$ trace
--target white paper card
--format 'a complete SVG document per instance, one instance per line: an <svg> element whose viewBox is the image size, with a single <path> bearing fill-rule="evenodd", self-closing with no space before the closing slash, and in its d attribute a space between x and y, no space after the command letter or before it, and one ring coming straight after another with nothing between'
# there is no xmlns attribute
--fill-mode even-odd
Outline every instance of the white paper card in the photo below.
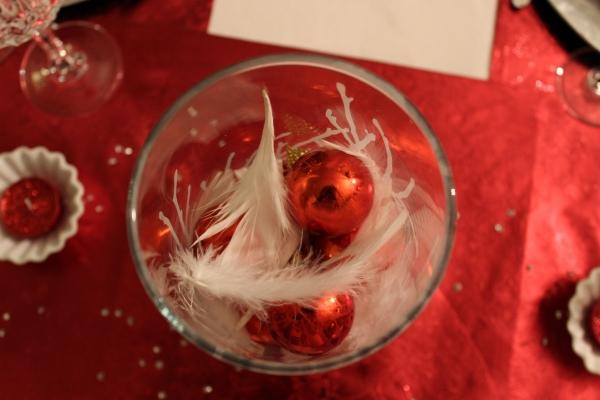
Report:
<svg viewBox="0 0 600 400"><path fill-rule="evenodd" d="M481 79L488 79L497 7L497 0L256 0L215 0L208 29L209 33L222 36L372 60Z"/></svg>

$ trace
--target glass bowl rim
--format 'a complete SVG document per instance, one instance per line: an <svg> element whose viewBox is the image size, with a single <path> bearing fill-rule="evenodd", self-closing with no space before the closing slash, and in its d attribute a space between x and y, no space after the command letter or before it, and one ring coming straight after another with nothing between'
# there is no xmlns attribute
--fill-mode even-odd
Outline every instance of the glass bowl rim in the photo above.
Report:
<svg viewBox="0 0 600 400"><path fill-rule="evenodd" d="M397 89L390 83L363 68L349 62L326 56L301 53L283 53L252 58L219 70L196 83L175 101L162 116L146 140L136 160L129 186L126 211L128 242L136 270L146 292L159 311L180 334L213 357L229 364L253 371L278 375L298 375L322 372L342 367L359 360L379 350L402 333L421 312L441 282L450 257L455 235L456 211L455 188L448 160L436 136L426 120L414 105ZM152 289L150 276L139 245L136 204L138 199L138 187L150 150L163 128L195 95L223 78L256 69L272 67L282 65L307 66L332 70L359 80L379 91L400 107L413 121L428 141L436 157L445 195L447 217L445 227L446 238L444 248L439 261L434 269L434 273L419 301L408 313L402 323L392 329L375 343L347 354L323 360L291 364L262 360L253 360L223 351L197 335L172 311L170 306Z"/></svg>

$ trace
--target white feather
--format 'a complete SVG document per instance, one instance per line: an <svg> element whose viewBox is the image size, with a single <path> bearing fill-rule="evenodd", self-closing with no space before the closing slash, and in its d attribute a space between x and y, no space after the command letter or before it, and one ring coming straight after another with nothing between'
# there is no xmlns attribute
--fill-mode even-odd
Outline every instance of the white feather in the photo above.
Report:
<svg viewBox="0 0 600 400"><path fill-rule="evenodd" d="M247 263L256 263L268 268L280 268L296 249L299 241L298 229L292 223L286 209L287 195L281 164L275 154L274 143L275 137L272 108L267 92L263 90L265 120L261 139L258 149L244 174L231 186L227 186L227 199L219 205L216 222L199 237L200 241L209 238L239 222L231 241L222 254L220 262L227 263L238 262L242 259Z"/></svg>

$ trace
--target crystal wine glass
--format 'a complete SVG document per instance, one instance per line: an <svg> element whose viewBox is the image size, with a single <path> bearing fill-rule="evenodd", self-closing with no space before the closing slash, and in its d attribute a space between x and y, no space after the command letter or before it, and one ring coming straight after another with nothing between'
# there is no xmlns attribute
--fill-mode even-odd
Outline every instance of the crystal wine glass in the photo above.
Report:
<svg viewBox="0 0 600 400"><path fill-rule="evenodd" d="M50 113L68 116L91 112L105 102L113 93L123 76L121 55L115 42L99 25L85 22L70 22L59 25L52 24L60 7L60 0L0 0L0 49L11 46L18 46L33 39L33 42L26 51L19 71L21 87L32 103Z"/></svg>
<svg viewBox="0 0 600 400"><path fill-rule="evenodd" d="M600 126L600 53L590 47L574 52L564 65L557 68L558 85L560 94L563 101L572 115L587 123Z"/></svg>

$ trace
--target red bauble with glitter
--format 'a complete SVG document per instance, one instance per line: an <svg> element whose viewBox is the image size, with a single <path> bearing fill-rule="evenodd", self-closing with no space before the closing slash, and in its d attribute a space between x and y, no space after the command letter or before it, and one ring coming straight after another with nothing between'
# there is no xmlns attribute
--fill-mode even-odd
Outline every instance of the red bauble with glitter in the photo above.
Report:
<svg viewBox="0 0 600 400"><path fill-rule="evenodd" d="M286 304L270 308L268 312L270 328L273 339L284 348L295 353L307 355L319 355L331 350L340 344L350 331L354 317L354 305L352 297L348 294L326 295L319 299L313 308L309 308L294 304Z"/></svg>
<svg viewBox="0 0 600 400"><path fill-rule="evenodd" d="M206 249L210 246L216 250L217 254L220 254L229 243L233 237L239 221L229 227L214 235L200 242L200 246L204 249ZM216 213L216 209L214 209L209 211L199 219L194 230L196 238L200 236L210 228L215 223Z"/></svg>
<svg viewBox="0 0 600 400"><path fill-rule="evenodd" d="M51 231L57 224L62 211L60 193L46 181L38 178L25 178L9 186L0 197L0 221L8 233L21 238L33 238L41 236Z"/></svg>
<svg viewBox="0 0 600 400"><path fill-rule="evenodd" d="M257 317L254 314L248 321L245 326L246 330L253 341L260 344L269 344L273 343L273 338L271 334L269 325L267 321L262 321Z"/></svg>
<svg viewBox="0 0 600 400"><path fill-rule="evenodd" d="M597 299L593 305L590 311L589 318L589 324L591 336L592 336L596 343L596 345L600 346L600 299Z"/></svg>
<svg viewBox="0 0 600 400"><path fill-rule="evenodd" d="M337 150L318 150L302 156L287 172L286 177L292 214L300 226L314 233L329 236L338 236L347 234L358 229L370 211L373 203L373 195L374 191L372 177L367 167L359 158Z"/></svg>

